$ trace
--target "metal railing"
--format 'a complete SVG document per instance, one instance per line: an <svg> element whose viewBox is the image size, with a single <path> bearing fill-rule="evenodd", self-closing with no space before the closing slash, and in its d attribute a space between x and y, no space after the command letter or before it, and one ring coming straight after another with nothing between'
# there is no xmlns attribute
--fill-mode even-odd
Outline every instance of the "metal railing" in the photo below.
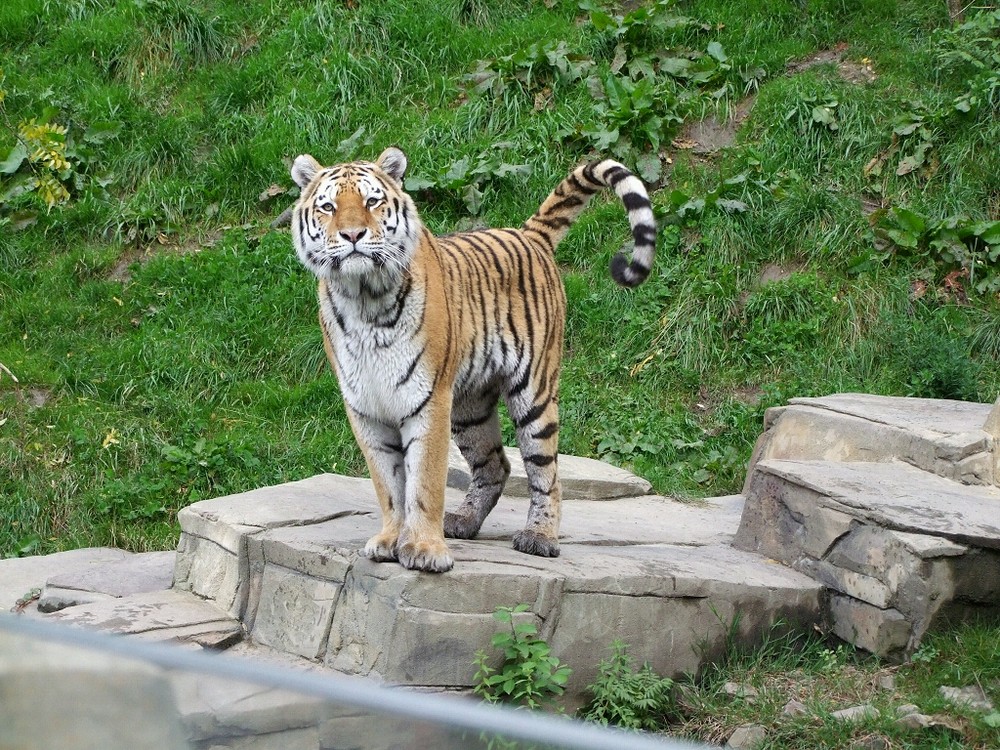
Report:
<svg viewBox="0 0 1000 750"><path fill-rule="evenodd" d="M285 743L273 724L251 718L240 725L229 708L211 736L191 730L192 720L176 705L162 705L157 717L176 715L180 742L171 747L228 747L231 739L240 748L267 747L368 750L496 748L590 750L687 750L703 746L659 736L605 728L566 718L487 704L464 698L382 686L372 681L327 672L303 671L254 660L192 650L46 622L33 617L5 615L0 615L0 750L46 750L57 747L106 747L114 728L105 726L100 744L89 745L78 733L70 746L58 726L81 718L70 715L93 706L113 705L118 711L110 721L122 722L120 748L129 748L129 735L150 715L132 716L127 711L139 691L150 674L170 687L153 693L168 704L182 683L204 691L208 680L220 685L215 694L229 694L228 685L258 686L246 694L260 696L263 691L287 691L276 711L301 716ZM87 676L94 659L103 659L98 679ZM201 725L212 722L203 706L196 711ZM18 738L17 726L34 727L28 738ZM141 670L141 679L131 680L136 664ZM40 685L44 694L34 698L30 691ZM296 705L307 706L311 711L295 711ZM120 671L120 679L106 679Z"/></svg>

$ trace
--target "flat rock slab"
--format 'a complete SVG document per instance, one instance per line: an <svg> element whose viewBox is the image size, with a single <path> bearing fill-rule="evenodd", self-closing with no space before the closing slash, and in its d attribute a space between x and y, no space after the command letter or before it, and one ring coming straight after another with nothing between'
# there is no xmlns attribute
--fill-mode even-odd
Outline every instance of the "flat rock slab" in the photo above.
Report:
<svg viewBox="0 0 1000 750"><path fill-rule="evenodd" d="M649 481L626 470L598 460L559 453L558 459L559 475L564 499L606 500L647 495L653 490ZM517 448L509 447L504 449L511 466L511 472L504 489L504 495L515 497L530 497L530 489L521 454ZM465 491L471 481L468 465L455 444L450 444L448 486Z"/></svg>
<svg viewBox="0 0 1000 750"><path fill-rule="evenodd" d="M794 399L786 406L769 409L765 417L765 432L760 436L750 463L748 484L758 461L773 459L851 462L880 462L903 461L925 471L968 484L993 485L1000 483L1000 452L994 448L995 439L988 430L993 405L958 401L875 396L864 394L837 394L827 397Z"/></svg>
<svg viewBox="0 0 1000 750"><path fill-rule="evenodd" d="M993 408L991 404L942 399L933 399L881 396L867 394L847 393L815 398L792 398L789 404L807 406L854 416L867 420L915 432L931 432L939 435L960 434L982 430Z"/></svg>
<svg viewBox="0 0 1000 750"><path fill-rule="evenodd" d="M53 612L71 606L97 601L124 597L133 594L170 589L172 583L176 553L172 551L135 554L116 561L59 574L48 579L38 601L38 609L42 612Z"/></svg>
<svg viewBox="0 0 1000 750"><path fill-rule="evenodd" d="M12 608L18 600L34 589L42 590L50 577L65 574L78 574L86 576L89 572L109 563L119 562L130 557L134 554L123 549L103 548L85 548L46 555L0 560L0 611L6 611Z"/></svg>
<svg viewBox="0 0 1000 750"><path fill-rule="evenodd" d="M616 637L629 641L635 660L647 660L662 673L675 675L696 670L704 659L725 646L729 624L738 621L739 637L750 643L778 617L798 624L813 622L818 613L820 585L808 577L728 545L739 523L743 500L737 495L691 505L656 496L622 498L608 504L573 500L564 502L560 557L548 560L513 551L510 537L524 526L529 500L503 496L476 540L448 542L456 562L451 573L436 575L408 571L394 563L375 563L358 555L366 539L382 526L371 482L323 474L291 485L194 504L180 513L182 531L176 585L212 600L244 624L254 642L345 673L380 678L388 683L462 690L473 685L475 653L489 644L498 626L492 615L496 607L527 603L531 609L520 617L534 620L560 657L575 668L570 694L578 697L596 674L596 666ZM454 507L464 499L461 491L448 489L447 506ZM286 503L299 490L303 496Z"/></svg>
<svg viewBox="0 0 1000 750"><path fill-rule="evenodd" d="M919 470L905 463L843 463L815 461L767 461L758 466L758 470L798 484L828 498L822 505L894 530L926 534L990 549L1000 549L1000 488L962 485Z"/></svg>
<svg viewBox="0 0 1000 750"><path fill-rule="evenodd" d="M135 636L154 641L172 641L196 644L214 648L231 645L242 638L243 628L238 621L226 615L210 602L180 591L168 590L136 594L120 599L112 599L74 606L49 615L50 619L73 625L115 633Z"/></svg>
<svg viewBox="0 0 1000 750"><path fill-rule="evenodd" d="M748 484L744 514L733 543L739 548L769 556L809 575L829 589L825 607L828 628L840 637L874 653L893 658L915 651L926 632L937 622L996 615L1000 610L1000 488L982 485L964 485L900 462L872 463L820 461L765 460L758 463Z"/></svg>

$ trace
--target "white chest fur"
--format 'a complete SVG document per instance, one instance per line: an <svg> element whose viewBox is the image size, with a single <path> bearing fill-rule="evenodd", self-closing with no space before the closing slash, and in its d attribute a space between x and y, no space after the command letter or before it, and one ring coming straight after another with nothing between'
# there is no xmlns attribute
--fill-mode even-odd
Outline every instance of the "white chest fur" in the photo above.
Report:
<svg viewBox="0 0 1000 750"><path fill-rule="evenodd" d="M320 295L321 313L334 355L340 389L346 401L356 412L388 425L398 426L425 402L433 386L433 378L425 358L425 339L420 323L420 313L424 304L417 291L412 291L402 307L393 326L374 325L351 300L338 299L336 295Z"/></svg>

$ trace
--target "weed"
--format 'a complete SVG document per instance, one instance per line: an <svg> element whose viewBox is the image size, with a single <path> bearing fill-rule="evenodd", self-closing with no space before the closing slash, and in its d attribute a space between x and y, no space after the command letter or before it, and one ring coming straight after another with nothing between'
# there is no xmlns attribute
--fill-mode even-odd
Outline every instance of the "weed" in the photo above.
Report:
<svg viewBox="0 0 1000 750"><path fill-rule="evenodd" d="M475 693L488 702L495 703L501 702L532 709L548 707L563 693L571 670L552 655L548 643L537 637L537 627L532 619L517 617L530 611L528 605L523 604L513 607L497 607L493 618L507 627L492 636L491 645L503 653L503 661L498 668L490 667L490 656L483 649L476 654Z"/></svg>
<svg viewBox="0 0 1000 750"><path fill-rule="evenodd" d="M490 182L514 176L525 177L531 174L530 165L505 163L500 160L499 150L479 154L475 159L464 157L455 161L444 167L434 177L412 176L406 178L405 186L408 191L421 193L427 198L459 196L468 212L474 216L479 214L482 207L483 191Z"/></svg>
<svg viewBox="0 0 1000 750"><path fill-rule="evenodd" d="M600 661L598 678L587 689L592 698L577 714L585 720L629 729L655 731L664 725L666 716L672 706L671 694L674 682L656 674L647 662L637 670L627 651L627 645L618 639L612 643L610 659Z"/></svg>
<svg viewBox="0 0 1000 750"><path fill-rule="evenodd" d="M929 263L938 279L951 276L951 283L955 285L960 277L967 278L972 289L981 294L991 294L1000 291L1000 221L974 221L965 215L954 215L938 220L933 220L914 210L899 206L886 210L880 210L873 213L871 220L881 235L894 244L900 254L911 254Z"/></svg>

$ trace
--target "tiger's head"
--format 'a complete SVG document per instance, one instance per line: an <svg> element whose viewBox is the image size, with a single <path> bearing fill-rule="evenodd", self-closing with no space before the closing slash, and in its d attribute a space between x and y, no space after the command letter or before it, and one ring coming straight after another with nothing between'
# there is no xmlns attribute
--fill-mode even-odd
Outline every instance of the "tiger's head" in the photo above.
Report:
<svg viewBox="0 0 1000 750"><path fill-rule="evenodd" d="M407 160L402 151L392 147L385 150L376 162L355 162L323 168L311 155L300 155L294 161L290 175L302 190L294 208L291 225L294 246L302 264L321 279L334 280L338 278L381 277L398 278L407 269L419 237L419 221L413 201L401 188Z"/></svg>

